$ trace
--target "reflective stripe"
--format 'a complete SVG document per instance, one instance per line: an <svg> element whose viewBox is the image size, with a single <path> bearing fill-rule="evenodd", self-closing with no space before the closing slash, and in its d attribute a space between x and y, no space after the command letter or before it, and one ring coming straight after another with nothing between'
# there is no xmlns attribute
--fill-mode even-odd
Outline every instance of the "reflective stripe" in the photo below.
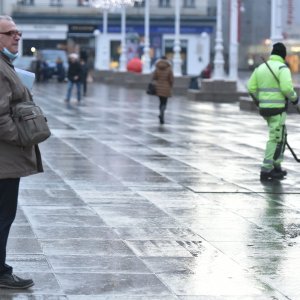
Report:
<svg viewBox="0 0 300 300"><path fill-rule="evenodd" d="M267 173L271 172L273 168L271 168L261 167L261 171L263 172L267 172Z"/></svg>
<svg viewBox="0 0 300 300"><path fill-rule="evenodd" d="M282 91L278 88L259 88L258 91L263 92L280 92Z"/></svg>
<svg viewBox="0 0 300 300"><path fill-rule="evenodd" d="M286 68L288 67L285 65L282 66L280 66L279 69Z"/></svg>
<svg viewBox="0 0 300 300"><path fill-rule="evenodd" d="M281 100L259 100L259 103L265 104L266 103L270 103L281 104L285 104L285 100L279 99Z"/></svg>
<svg viewBox="0 0 300 300"><path fill-rule="evenodd" d="M269 164L273 165L273 160L264 159L263 163L265 164Z"/></svg>

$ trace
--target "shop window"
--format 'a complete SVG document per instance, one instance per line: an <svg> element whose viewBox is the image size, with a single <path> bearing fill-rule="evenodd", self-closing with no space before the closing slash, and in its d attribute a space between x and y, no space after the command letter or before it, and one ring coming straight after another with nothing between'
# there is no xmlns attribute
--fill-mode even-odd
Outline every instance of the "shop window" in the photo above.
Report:
<svg viewBox="0 0 300 300"><path fill-rule="evenodd" d="M50 0L50 1L49 5L52 6L63 6L62 0Z"/></svg>
<svg viewBox="0 0 300 300"><path fill-rule="evenodd" d="M159 0L159 7L170 7L171 5L170 4L170 0Z"/></svg>
<svg viewBox="0 0 300 300"><path fill-rule="evenodd" d="M183 3L183 7L188 8L195 8L195 0L184 0Z"/></svg>
<svg viewBox="0 0 300 300"><path fill-rule="evenodd" d="M141 2L136 2L134 3L134 7L144 7L145 5L145 1L139 1Z"/></svg>

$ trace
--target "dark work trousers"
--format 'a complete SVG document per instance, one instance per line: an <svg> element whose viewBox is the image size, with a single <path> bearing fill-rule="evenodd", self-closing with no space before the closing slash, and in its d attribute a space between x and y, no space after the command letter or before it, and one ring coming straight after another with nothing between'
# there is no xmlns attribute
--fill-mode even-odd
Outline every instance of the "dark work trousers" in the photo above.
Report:
<svg viewBox="0 0 300 300"><path fill-rule="evenodd" d="M159 96L160 104L159 108L160 112L160 116L163 117L165 109L166 109L167 103L168 98L166 97Z"/></svg>
<svg viewBox="0 0 300 300"><path fill-rule="evenodd" d="M20 178L15 178L11 179L0 179L0 275L8 273L12 274L12 267L6 264L6 249L9 232L16 215L18 198Z"/></svg>

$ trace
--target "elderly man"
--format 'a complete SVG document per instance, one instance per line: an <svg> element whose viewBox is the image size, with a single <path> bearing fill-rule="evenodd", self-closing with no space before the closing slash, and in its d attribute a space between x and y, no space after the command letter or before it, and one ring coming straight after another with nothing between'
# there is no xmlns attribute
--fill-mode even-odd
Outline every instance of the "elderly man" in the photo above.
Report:
<svg viewBox="0 0 300 300"><path fill-rule="evenodd" d="M13 274L12 267L6 264L6 249L9 232L16 215L20 177L32 175L43 171L40 153L38 146L28 147L22 147L20 144L17 129L10 115L11 108L19 102L24 101L31 101L31 96L29 90L23 85L15 71L12 62L18 55L18 45L22 34L17 28L11 17L7 16L0 16L0 114L0 288L24 289L35 285L31 279L23 279Z"/></svg>

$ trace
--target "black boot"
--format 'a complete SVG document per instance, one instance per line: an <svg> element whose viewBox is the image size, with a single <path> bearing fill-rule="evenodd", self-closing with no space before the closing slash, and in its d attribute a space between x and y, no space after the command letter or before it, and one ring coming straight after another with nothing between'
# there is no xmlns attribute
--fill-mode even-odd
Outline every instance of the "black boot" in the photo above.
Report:
<svg viewBox="0 0 300 300"><path fill-rule="evenodd" d="M274 169L270 170L272 171L267 172L261 171L260 175L260 179L261 181L265 181L274 179L278 179L279 180L284 178L284 175L282 173L278 172Z"/></svg>
<svg viewBox="0 0 300 300"><path fill-rule="evenodd" d="M284 177L285 176L287 175L287 171L281 168L280 164L279 166L275 166L274 168L277 173L281 173Z"/></svg>
<svg viewBox="0 0 300 300"><path fill-rule="evenodd" d="M159 116L160 124L164 124L164 109L160 109L160 115Z"/></svg>

